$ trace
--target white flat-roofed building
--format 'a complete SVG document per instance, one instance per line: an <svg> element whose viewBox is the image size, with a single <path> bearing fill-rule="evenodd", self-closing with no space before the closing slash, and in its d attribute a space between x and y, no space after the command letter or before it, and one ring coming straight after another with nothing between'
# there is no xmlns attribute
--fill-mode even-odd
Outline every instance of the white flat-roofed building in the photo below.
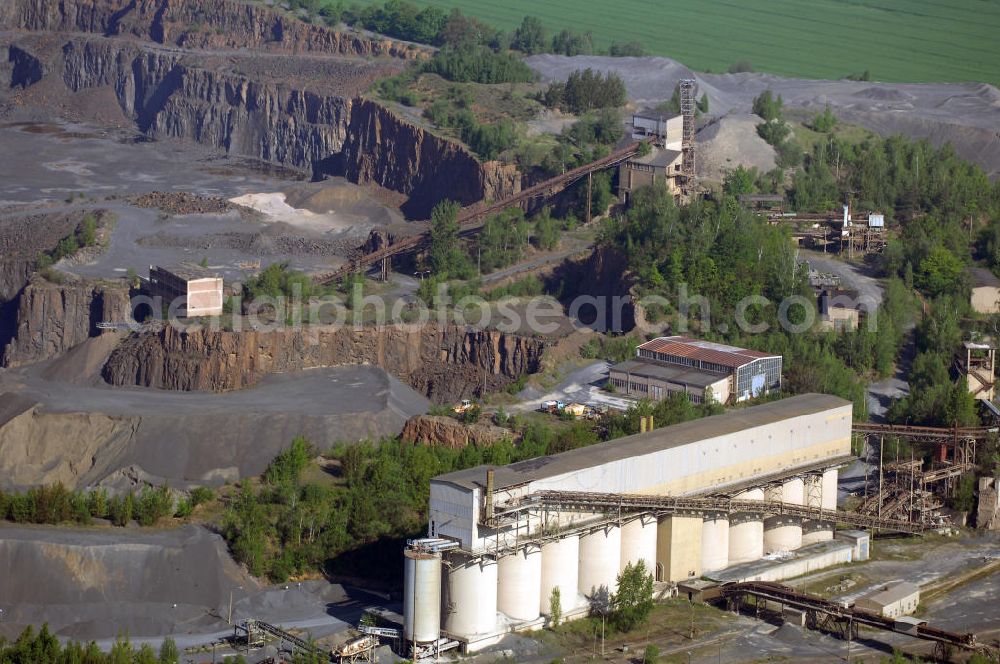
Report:
<svg viewBox="0 0 1000 664"><path fill-rule="evenodd" d="M666 427L554 455L536 458L501 467L482 466L437 476L430 481L429 531L432 536L454 539L465 551L484 552L526 537L539 529L542 522L529 520L497 531L481 524L488 470L494 470L494 498L500 502L545 490L681 496L708 495L803 471L842 462L850 456L852 403L830 395L808 394ZM559 526L568 526L582 517L563 514ZM823 498L824 505L835 505L835 494Z"/></svg>

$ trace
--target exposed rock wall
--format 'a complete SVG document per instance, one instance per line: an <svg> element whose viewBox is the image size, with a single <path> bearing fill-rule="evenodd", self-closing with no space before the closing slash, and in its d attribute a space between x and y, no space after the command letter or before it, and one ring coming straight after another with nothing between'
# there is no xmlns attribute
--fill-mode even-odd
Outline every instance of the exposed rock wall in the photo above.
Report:
<svg viewBox="0 0 1000 664"><path fill-rule="evenodd" d="M372 327L356 330L350 327L309 327L299 330L227 332L206 330L183 332L168 326L157 332L136 335L122 343L112 354L102 371L106 381L114 386L137 385L167 389L226 391L254 385L263 375L309 368L353 364L371 364L382 368L434 400L445 402L479 393L485 383L487 389L500 389L523 373L537 372L544 345L544 341L490 330L470 330L452 325L444 328L428 326Z"/></svg>
<svg viewBox="0 0 1000 664"><path fill-rule="evenodd" d="M180 55L148 52L127 43L117 41L76 39L66 43L62 50L62 79L70 91L109 86L113 88L123 113L134 120L138 129L151 136L187 139L232 153L305 170L340 150L350 111L350 100L334 94L319 94L300 87L255 82L239 76L186 64Z"/></svg>
<svg viewBox="0 0 1000 664"><path fill-rule="evenodd" d="M130 305L128 288L123 285L78 283L53 284L37 278L26 286L17 299L16 326L13 336L0 352L0 366L11 367L54 357L101 333L96 324L102 321L130 321Z"/></svg>
<svg viewBox="0 0 1000 664"><path fill-rule="evenodd" d="M513 433L509 430L486 423L464 424L450 417L440 416L419 415L408 419L399 437L402 441L418 444L459 448L469 445L490 445L513 438Z"/></svg>
<svg viewBox="0 0 1000 664"><path fill-rule="evenodd" d="M399 70L399 58L424 52L383 39L339 32L301 22L260 5L224 0L14 0L0 4L0 27L33 32L77 33L55 44L62 49L53 54L53 41L11 37L2 73L14 88L26 88L58 75L70 92L112 87L124 116L150 137L189 139L234 154L302 170L317 176L342 175L359 184L375 183L408 196L405 213L425 218L436 203L445 198L467 204L506 197L520 190L521 176L514 166L493 162L481 163L465 148L403 120L384 107L359 96L374 77ZM347 58L288 58L281 55L255 56L254 51L286 53L322 53L351 56ZM184 47L167 51L139 40ZM354 56L396 56L364 61ZM118 37L108 40L79 33Z"/></svg>
<svg viewBox="0 0 1000 664"><path fill-rule="evenodd" d="M384 187L405 193L409 196L406 212L412 216L426 217L434 205L444 197L467 205L483 199L499 199L520 192L521 177L515 167L493 161L481 164L462 146L434 135L403 120L379 104L366 100L359 100L353 109L342 152L343 175L354 182L374 182Z"/></svg>
<svg viewBox="0 0 1000 664"><path fill-rule="evenodd" d="M195 48L261 49L299 53L304 52L364 56L419 57L421 51L407 44L386 39L342 32L302 22L260 4L232 0L18 0L7 0L0 4L0 23L11 28L34 31L95 33L106 36L129 36L158 43Z"/></svg>

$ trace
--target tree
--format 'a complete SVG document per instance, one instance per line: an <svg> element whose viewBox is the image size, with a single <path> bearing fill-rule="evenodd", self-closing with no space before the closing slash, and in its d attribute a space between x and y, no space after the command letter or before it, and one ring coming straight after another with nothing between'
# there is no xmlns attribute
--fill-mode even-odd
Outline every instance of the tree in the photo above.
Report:
<svg viewBox="0 0 1000 664"><path fill-rule="evenodd" d="M778 120L782 118L783 100L781 96L774 97L773 93L768 89L753 99L752 108L753 113L757 115L766 121Z"/></svg>
<svg viewBox="0 0 1000 664"><path fill-rule="evenodd" d="M823 133L829 133L834 129L837 123L837 118L832 112L829 104L827 104L823 113L817 114L813 119L810 126L813 130Z"/></svg>
<svg viewBox="0 0 1000 664"><path fill-rule="evenodd" d="M757 177L756 168L747 168L741 165L726 174L723 181L723 189L726 194L737 197L741 195L753 193Z"/></svg>
<svg viewBox="0 0 1000 664"><path fill-rule="evenodd" d="M533 16L525 16L522 21L519 27L515 29L510 47L529 55L544 52L547 45L546 31L540 19Z"/></svg>
<svg viewBox="0 0 1000 664"><path fill-rule="evenodd" d="M83 219L80 226L79 235L79 241L81 245L89 247L96 244L96 230L97 224L94 216L88 213Z"/></svg>
<svg viewBox="0 0 1000 664"><path fill-rule="evenodd" d="M430 246L428 254L430 266L435 276L444 278L461 276L465 272L466 259L459 244L459 226L457 218L460 208L458 203L446 200L438 203L433 210L431 217Z"/></svg>
<svg viewBox="0 0 1000 664"><path fill-rule="evenodd" d="M653 606L653 577L646 568L645 561L641 559L635 563L630 563L617 576L618 592L611 597L612 612L611 624L618 630L624 632L630 631L642 625L648 618Z"/></svg>
<svg viewBox="0 0 1000 664"><path fill-rule="evenodd" d="M703 114L709 112L709 100L707 94L703 94L701 98L697 103L697 111Z"/></svg>
<svg viewBox="0 0 1000 664"><path fill-rule="evenodd" d="M557 223L551 216L547 207L535 218L535 230L534 239L536 246L540 249L547 251L554 249L557 245L559 240L559 231Z"/></svg>
<svg viewBox="0 0 1000 664"><path fill-rule="evenodd" d="M643 653L643 664L657 664L660 659L660 649L655 645L651 644L646 646Z"/></svg>
<svg viewBox="0 0 1000 664"><path fill-rule="evenodd" d="M941 245L935 245L919 264L915 277L917 287L933 296L944 294L952 291L957 283L961 283L964 267L962 261L958 258L947 248Z"/></svg>
<svg viewBox="0 0 1000 664"><path fill-rule="evenodd" d="M560 623L562 615L561 598L561 588L557 585L552 588L549 600L549 611L551 623L554 627L558 627Z"/></svg>

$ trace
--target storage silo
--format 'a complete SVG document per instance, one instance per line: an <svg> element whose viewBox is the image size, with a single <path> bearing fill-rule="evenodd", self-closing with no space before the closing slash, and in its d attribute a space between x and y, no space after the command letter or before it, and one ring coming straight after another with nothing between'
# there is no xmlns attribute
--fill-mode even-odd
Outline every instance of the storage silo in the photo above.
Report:
<svg viewBox="0 0 1000 664"><path fill-rule="evenodd" d="M449 556L447 570L445 576L443 605L445 631L455 636L470 637L476 635L491 633L496 629L498 566L496 561L487 557L472 557L460 554Z"/></svg>
<svg viewBox="0 0 1000 664"><path fill-rule="evenodd" d="M822 482L822 505L824 510L836 510L837 506L838 488L838 471L835 467L824 471Z"/></svg>
<svg viewBox="0 0 1000 664"><path fill-rule="evenodd" d="M764 533L763 538L765 555L783 551L792 551L802 546L802 527L800 518L786 515L778 515L769 517L764 520Z"/></svg>
<svg viewBox="0 0 1000 664"><path fill-rule="evenodd" d="M578 535L572 535L561 539L544 543L541 550L542 562L540 592L538 597L540 612L547 615L550 613L550 599L553 588L559 587L561 610L565 612L576 608L578 591L578 569L580 549L580 539Z"/></svg>
<svg viewBox="0 0 1000 664"><path fill-rule="evenodd" d="M524 621L531 621L539 618L540 608L538 599L541 591L542 559L541 547L537 545L527 545L512 554L501 557L499 561L498 610L513 620Z"/></svg>
<svg viewBox="0 0 1000 664"><path fill-rule="evenodd" d="M657 518L652 515L643 515L624 524L621 529L621 540L620 571L625 569L628 564L635 564L640 560L642 560L648 573L655 574L657 541Z"/></svg>
<svg viewBox="0 0 1000 664"><path fill-rule="evenodd" d="M763 522L761 513L746 512L729 514L728 564L732 565L757 560L763 556ZM735 496L735 500L752 501L762 501L764 497L763 489L756 488L744 491Z"/></svg>
<svg viewBox="0 0 1000 664"><path fill-rule="evenodd" d="M802 546L804 546L833 539L834 522L830 521L802 520Z"/></svg>
<svg viewBox="0 0 1000 664"><path fill-rule="evenodd" d="M702 572L708 572L717 571L725 568L729 565L730 529L730 521L725 513L710 513L705 515L702 527Z"/></svg>
<svg viewBox="0 0 1000 664"><path fill-rule="evenodd" d="M616 525L606 525L580 537L578 583L579 590L585 597L601 599L601 593L612 594L617 591L617 576L620 569L621 553L621 529Z"/></svg>
<svg viewBox="0 0 1000 664"><path fill-rule="evenodd" d="M439 639L441 624L441 574L442 562L440 553L428 552L409 548L404 551L404 572L403 631L405 641L413 643L433 643Z"/></svg>

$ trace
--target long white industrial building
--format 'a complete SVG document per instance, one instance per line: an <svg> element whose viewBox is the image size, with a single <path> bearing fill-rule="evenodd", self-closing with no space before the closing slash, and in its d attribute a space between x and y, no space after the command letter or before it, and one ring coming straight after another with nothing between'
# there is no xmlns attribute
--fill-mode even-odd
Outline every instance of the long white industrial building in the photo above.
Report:
<svg viewBox="0 0 1000 664"><path fill-rule="evenodd" d="M407 625L421 624L423 630L404 630L409 641L429 640L428 622L439 621L443 636L463 641L472 650L493 642L512 629L540 626L549 612L552 590L558 586L564 618L586 613L591 603L615 591L617 575L628 564L642 559L657 581L682 581L781 551L792 551L804 545L832 539L834 524L784 515L766 517L758 512L703 511L616 514L538 509L500 521L490 519L494 511L542 491L585 492L695 497L725 495L742 500L769 500L836 510L837 470L850 456L852 406L848 400L811 393L502 467L481 466L432 478L430 488L428 549L407 552L407 593L420 589L421 596L407 596Z"/></svg>

